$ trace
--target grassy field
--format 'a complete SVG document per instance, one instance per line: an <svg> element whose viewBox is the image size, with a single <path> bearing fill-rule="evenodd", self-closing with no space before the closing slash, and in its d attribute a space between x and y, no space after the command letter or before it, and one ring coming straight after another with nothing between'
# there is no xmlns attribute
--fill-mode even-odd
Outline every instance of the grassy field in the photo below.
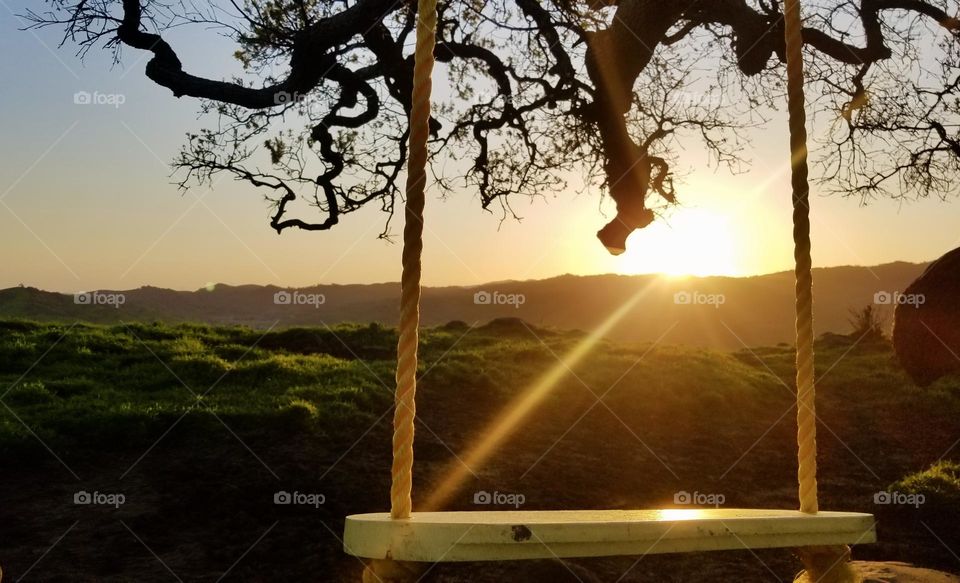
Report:
<svg viewBox="0 0 960 583"><path fill-rule="evenodd" d="M4 478L0 484L0 565L13 581L344 581L358 580L359 564L341 553L339 538L345 514L386 510L395 331L371 324L273 331L204 326L48 324L0 321L0 465ZM526 509L671 506L679 492L720 495L727 506L795 507L795 451L791 347L782 346L723 353L681 347L599 343L569 369L558 362L585 339L583 333L540 330L517 321L496 321L479 329L456 323L423 332L415 501L421 503L517 394L559 365L558 384L485 463L473 465L445 507L472 510L474 493L481 490L523 494ZM900 371L887 344L830 336L818 342L821 507L872 512L878 516L881 544L856 547L857 558L907 561L952 571L960 570L960 501L960 445L960 382L948 379L925 391L912 386ZM789 580L798 566L787 550L578 561L437 567L428 577L437 581L727 581ZM319 505L275 505L278 491L323 495ZM101 503L75 504L82 491ZM893 500L923 502L883 504L885 490Z"/></svg>

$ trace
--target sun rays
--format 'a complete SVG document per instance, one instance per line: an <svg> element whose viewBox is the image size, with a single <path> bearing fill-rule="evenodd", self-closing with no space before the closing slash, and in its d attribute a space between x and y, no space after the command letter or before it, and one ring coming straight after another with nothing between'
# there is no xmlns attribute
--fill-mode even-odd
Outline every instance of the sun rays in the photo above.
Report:
<svg viewBox="0 0 960 583"><path fill-rule="evenodd" d="M464 456L452 462L420 509L428 511L444 508L469 476L480 468L509 436L525 422L527 418L548 395L614 326L618 324L653 287L661 284L657 282L640 290L617 308L598 326L573 348L561 357L557 363L510 402L505 405L496 419L488 425Z"/></svg>

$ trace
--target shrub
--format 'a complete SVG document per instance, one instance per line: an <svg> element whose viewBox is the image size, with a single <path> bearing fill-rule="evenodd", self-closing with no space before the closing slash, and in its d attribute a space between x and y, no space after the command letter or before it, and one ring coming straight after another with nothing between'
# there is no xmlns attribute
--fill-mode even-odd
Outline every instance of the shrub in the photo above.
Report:
<svg viewBox="0 0 960 583"><path fill-rule="evenodd" d="M933 530L946 540L955 540L960 534L960 464L952 461L940 460L925 470L908 475L891 486L890 491L923 496L923 503L914 511L909 507L890 507L893 513L885 518L890 522L897 523L899 518L909 523L918 519L929 529Z"/></svg>
<svg viewBox="0 0 960 583"><path fill-rule="evenodd" d="M929 468L923 471L910 474L893 485L891 489L897 491L912 494L924 494L927 504L934 504L940 511L950 509L960 515L960 463L946 460L942 460L935 463Z"/></svg>
<svg viewBox="0 0 960 583"><path fill-rule="evenodd" d="M852 336L856 338L861 338L865 341L880 341L885 339L884 329L886 325L886 318L880 315L873 305L867 305L859 310L851 309L848 321L853 329Z"/></svg>

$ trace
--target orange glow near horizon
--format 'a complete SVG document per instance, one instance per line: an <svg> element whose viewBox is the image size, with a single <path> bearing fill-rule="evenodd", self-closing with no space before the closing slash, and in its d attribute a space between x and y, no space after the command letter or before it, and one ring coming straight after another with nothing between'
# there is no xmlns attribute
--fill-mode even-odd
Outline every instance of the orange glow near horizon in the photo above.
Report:
<svg viewBox="0 0 960 583"><path fill-rule="evenodd" d="M480 467L513 431L523 424L528 416L558 384L591 350L648 292L656 283L642 289L619 307L534 383L524 390L503 408L497 418L483 431L473 447L460 459L452 461L438 485L423 505L423 510L430 511L443 509L471 473Z"/></svg>

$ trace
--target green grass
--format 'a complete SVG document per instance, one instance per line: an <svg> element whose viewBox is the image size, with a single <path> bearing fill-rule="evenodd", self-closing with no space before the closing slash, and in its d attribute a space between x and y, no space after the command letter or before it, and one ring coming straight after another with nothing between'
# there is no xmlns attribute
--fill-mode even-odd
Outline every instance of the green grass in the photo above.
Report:
<svg viewBox="0 0 960 583"><path fill-rule="evenodd" d="M892 485L890 490L910 494L922 494L926 501L943 510L950 510L955 517L960 517L960 463L946 460L940 460L924 470L910 474Z"/></svg>
<svg viewBox="0 0 960 583"><path fill-rule="evenodd" d="M268 332L246 328L184 324L70 325L0 321L0 386L9 389L3 400L10 409L0 409L0 453L9 457L32 457L47 447L62 453L142 449L183 416L176 433L198 440L224 423L235 429L314 435L316 439L350 439L390 408L392 401L396 331L376 325L340 325L330 328L297 328ZM421 399L474 399L479 410L508 401L582 341L583 333L536 330L508 319L474 330L455 325L424 330L421 336ZM742 362L737 357L709 351L667 347L648 352L649 347L600 343L574 371L582 382L599 390L614 383L628 369L631 384L643 387L658 407L682 409L706 404L710 410L726 410L731 416L751 413L735 405L745 401L761 406L780 391L771 372ZM642 356L646 366L631 367Z"/></svg>
<svg viewBox="0 0 960 583"><path fill-rule="evenodd" d="M273 426L293 431L348 432L391 404L396 331L376 325L340 325L325 329L294 328L266 333L248 328L184 324L74 325L9 321L0 323L0 382L10 409L0 412L0 450L10 453L41 447L31 431L52 447L137 447L181 415L203 419L217 415L246 425ZM505 381L530 377L531 364L550 362L552 353L534 337L470 335L455 327L426 330L422 338L421 372L429 369L433 384L468 385L494 390L508 386ZM554 350L564 350L577 335L551 335Z"/></svg>
<svg viewBox="0 0 960 583"><path fill-rule="evenodd" d="M9 321L0 323L0 383L10 410L0 411L0 451L34 450L38 445L31 432L50 444L68 447L139 445L181 415L190 418L229 417L240 423L341 434L379 414L391 403L396 332L378 325L340 325L330 328L295 328L265 333L251 328L185 324L73 325ZM644 399L662 408L720 410L745 416L791 389L794 351L788 346L745 350L731 354L681 347L614 344L602 341L575 371L587 386L611 386L622 372L642 356L645 365L630 370L630 383L645 389ZM549 368L582 339L582 334L533 330L518 322L504 321L475 330L453 325L423 331L420 372L427 373L424 390L450 391L457 387L480 391L504 400ZM893 404L910 395L920 396L894 364L888 347L860 347L851 353L849 339L827 336L818 345L819 375L827 375L824 386L857 386L857 393L870 392L875 399ZM942 383L922 398L956 401L956 386Z"/></svg>
<svg viewBox="0 0 960 583"><path fill-rule="evenodd" d="M8 391L3 400L11 407L0 418L0 447L9 452L23 447L30 451L39 445L31 431L52 447L137 446L152 436L156 429L183 415L205 419L215 415L280 427L319 430L369 416L370 412L389 405L389 393L380 382L388 384L392 372L386 363L319 352L326 346L376 346L369 337L386 342L391 334L366 327L344 326L328 331L291 330L268 334L244 328L215 328L193 325L166 326L137 324L107 327L78 324L73 326L12 322L0 324L0 384Z"/></svg>
<svg viewBox="0 0 960 583"><path fill-rule="evenodd" d="M0 321L0 449L0 461L14 464L16 478L41 485L38 493L8 480L4 493L12 543L0 550L15 577L75 519L53 520L40 535L34 520L50 511L71 518L70 493L79 487L58 460L63 460L83 476L82 487L130 492L128 523L183 576L197 578L242 554L252 542L241 533L262 532L279 518L283 525L250 557L249 580L261 563L291 581L330 569L356 574L356 563L342 557L339 541L326 533L338 531L346 513L381 510L386 504L396 331L376 324L275 330L184 324L93 325ZM567 373L450 504L468 510L474 488L524 492L538 508L642 507L667 503L678 489L723 492L731 505L789 507L795 505L795 428L792 416L794 350L785 344L726 353L680 346L599 342L580 363L558 363L585 339L584 333L541 330L507 319L477 329L452 324L422 331L417 439L418 492L428 491L458 453L469 449L516 396L556 366ZM889 344L830 335L817 342L821 501L825 508L876 512L880 518L882 544L857 551L859 556L944 565L953 560L923 525L932 526L949 545L960 541L960 464L937 461L955 440L960 406L960 382L948 378L925 390L912 386L896 363ZM142 571L137 545L116 566L97 562L98 534L70 535L83 542L80 565L52 556L44 565L50 572L91 574L91 580L119 581ZM281 489L322 490L331 502L317 514L272 506L272 492ZM927 496L923 509L875 506L872 496L896 480L890 489ZM788 553L763 555L785 577L796 567ZM737 558L756 570L742 581L766 580L770 573L751 556ZM131 538L112 515L103 519L123 542ZM717 553L697 564L721 566L731 558ZM318 552L296 553L305 540L317 541ZM195 546L202 557L177 554ZM85 526L90 514L76 514Z"/></svg>

